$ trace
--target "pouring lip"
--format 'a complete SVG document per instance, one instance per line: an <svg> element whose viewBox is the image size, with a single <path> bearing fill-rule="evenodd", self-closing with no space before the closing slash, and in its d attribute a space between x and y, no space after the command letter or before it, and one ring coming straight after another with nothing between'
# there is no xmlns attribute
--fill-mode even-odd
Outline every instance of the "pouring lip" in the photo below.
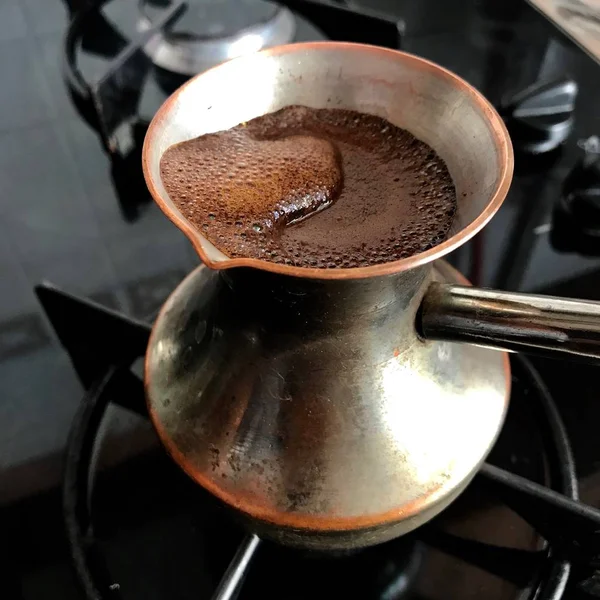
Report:
<svg viewBox="0 0 600 600"><path fill-rule="evenodd" d="M499 209L507 194L511 183L514 169L514 158L511 139L502 119L492 105L479 91L453 72L433 62L406 52L370 45L345 42L322 41L285 44L261 51L256 54L267 56L274 56L324 48L335 48L374 54L400 56L402 60L416 62L421 69L433 71L452 81L456 87L468 94L487 119L498 150L499 174L495 189L489 202L478 216L464 228L439 244L427 250L400 260L365 267L345 268L326 268L302 267L277 263L251 258L227 258L222 261L210 260L200 242L201 234L180 212L170 207L157 189L150 171L149 162L150 147L154 144L158 126L175 106L178 99L185 89L207 73L220 68L224 62L193 77L170 95L154 116L147 130L142 149L142 167L146 184L154 200L163 212L187 237L205 265L214 270L222 270L239 267L253 268L288 276L324 280L350 280L397 274L426 264L443 257L474 237L491 219ZM244 60L242 56L231 60Z"/></svg>

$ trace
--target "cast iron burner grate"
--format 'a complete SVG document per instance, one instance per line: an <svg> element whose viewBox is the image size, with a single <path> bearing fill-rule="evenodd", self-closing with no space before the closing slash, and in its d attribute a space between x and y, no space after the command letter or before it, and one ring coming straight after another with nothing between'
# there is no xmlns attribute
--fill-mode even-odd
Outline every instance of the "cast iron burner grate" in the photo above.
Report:
<svg viewBox="0 0 600 600"><path fill-rule="evenodd" d="M472 490L492 495L521 517L546 540L538 550L529 551L489 544L455 535L436 527L440 517L410 535L364 551L366 557L349 554L330 563L312 555L312 562L328 583L323 589L338 596L343 582L348 583L351 596L391 600L402 597L416 577L424 545L456 558L521 588L519 598L558 600L568 590L568 598L600 597L600 511L579 502L575 469L568 439L556 408L541 378L526 358L513 354L513 404L531 408L545 450L548 487L488 463L484 464L465 496ZM44 284L37 287L36 293L87 391L72 426L68 443L63 486L63 511L72 561L77 579L87 599L128 598L112 579L101 545L96 537L91 507L93 473L92 458L95 443L106 408L112 402L142 415L146 412L142 382L131 370L132 363L145 353L150 326ZM221 600L233 599L248 586L262 597L306 597L310 590L304 590L302 580L291 583L299 592L299 596L262 593L264 571L272 579L291 586L285 566L306 558L306 553L280 548L249 534L241 542L211 598ZM218 536L224 536L228 526L226 520L217 525ZM265 558L252 560L259 546L264 547ZM454 511L459 499L445 513ZM434 578L433 585L445 586ZM511 436L510 445L518 443ZM380 569L371 577L378 564Z"/></svg>

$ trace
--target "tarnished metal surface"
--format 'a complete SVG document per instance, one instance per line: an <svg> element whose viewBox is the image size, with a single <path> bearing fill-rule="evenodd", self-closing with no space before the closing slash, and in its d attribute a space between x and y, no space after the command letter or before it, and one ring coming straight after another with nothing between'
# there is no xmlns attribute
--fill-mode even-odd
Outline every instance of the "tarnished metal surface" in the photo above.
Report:
<svg viewBox="0 0 600 600"><path fill-rule="evenodd" d="M192 478L247 518L254 532L291 544L323 548L371 545L407 532L437 514L462 491L490 449L501 426L508 401L508 361L504 354L465 345L419 339L414 324L423 293L437 275L430 263L468 240L491 218L504 199L512 176L513 162L509 137L498 114L473 87L439 66L404 53L368 46L338 43L313 43L286 46L228 62L189 81L164 104L153 120L144 144L143 167L148 187L160 207L189 238L205 263L219 272L201 268L188 277L168 300L155 325L146 359L146 387L151 416L166 447ZM160 179L160 157L171 144L226 128L290 104L353 109L384 117L432 146L447 164L458 193L458 211L449 239L427 251L396 262L353 269L315 269L224 256L184 219L168 197ZM446 274L441 279L458 282L458 275Z"/></svg>
<svg viewBox="0 0 600 600"><path fill-rule="evenodd" d="M293 40L296 29L295 19L291 11L283 6L273 6L271 15L234 33L212 36L208 35L195 37L182 33L178 35L171 32L164 33L160 32L153 37L144 49L155 65L172 72L187 76L192 76L225 61L270 47L288 43ZM153 22L143 9L138 29L141 33L151 28ZM192 19L209 20L210 14L202 14L204 6L200 4L187 9L201 14L192 15ZM237 11L244 11L243 4Z"/></svg>
<svg viewBox="0 0 600 600"><path fill-rule="evenodd" d="M430 286L423 300L420 329L428 339L440 339L473 343L506 350L523 351L545 355L572 356L585 359L600 360L600 302L595 302L538 295L478 289L464 286L435 284Z"/></svg>
<svg viewBox="0 0 600 600"><path fill-rule="evenodd" d="M154 327L146 359L146 386L150 413L161 438L176 461L196 481L247 518L257 533L274 537L283 542L311 547L343 547L373 544L407 532L438 513L463 489L488 453L501 427L508 401L508 364L505 354L467 345L420 340L413 324L424 292L436 274L427 266L399 274L361 280L321 281L288 277L255 270L238 269L216 272L201 266L186 279L166 303Z"/></svg>

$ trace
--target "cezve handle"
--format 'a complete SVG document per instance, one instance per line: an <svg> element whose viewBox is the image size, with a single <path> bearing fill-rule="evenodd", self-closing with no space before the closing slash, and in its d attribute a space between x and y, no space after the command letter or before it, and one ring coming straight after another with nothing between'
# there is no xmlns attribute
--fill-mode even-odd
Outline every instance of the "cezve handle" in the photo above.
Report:
<svg viewBox="0 0 600 600"><path fill-rule="evenodd" d="M432 339L464 342L511 351L522 351L527 353L589 359L600 359L600 302L481 289L472 287L434 283L428 289L422 302L420 328L425 338Z"/></svg>

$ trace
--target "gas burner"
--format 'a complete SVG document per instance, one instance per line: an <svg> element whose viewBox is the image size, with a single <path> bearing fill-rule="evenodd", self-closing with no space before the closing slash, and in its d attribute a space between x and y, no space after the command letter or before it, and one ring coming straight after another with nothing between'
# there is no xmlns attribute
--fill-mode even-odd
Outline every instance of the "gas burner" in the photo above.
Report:
<svg viewBox="0 0 600 600"><path fill-rule="evenodd" d="M143 47L155 66L188 77L201 72L226 60L293 41L296 31L296 23L292 12L285 7L260 0L227 0L219 2L212 2L205 0L188 1L188 11L167 31L159 32ZM139 4L141 16L137 27L140 32L149 31L170 3L160 0L141 0Z"/></svg>
<svg viewBox="0 0 600 600"><path fill-rule="evenodd" d="M87 391L74 421L68 443L63 486L64 517L75 574L86 598L101 600L105 598L172 597L175 588L181 598L249 599L354 597L397 600L411 594L434 599L461 598L558 600L567 589L568 597L600 596L596 566L600 548L595 532L600 529L600 511L578 502L577 480L570 445L557 410L539 374L522 355L513 355L513 396L505 427L492 453L468 489L442 515L408 535L365 550L326 553L286 548L244 533L227 512L182 473L162 451L152 451L134 460L136 465L95 474L95 457L101 443L104 414L111 403L147 417L142 384L131 366L145 351L151 327L46 285L37 287L37 294ZM133 530L147 540L142 553L128 546Z"/></svg>
<svg viewBox="0 0 600 600"><path fill-rule="evenodd" d="M129 7L121 0L89 0L74 11L65 37L64 77L75 107L86 122L96 131L111 162L111 175L123 216L128 221L134 221L150 199L141 171L141 148L149 121L170 94L191 76L227 59L291 41L316 41L326 39L365 43L394 48L400 48L403 23L394 18L361 8L353 8L327 1L301 0L286 0L285 6L256 0L233 1L191 0L187 2L175 0L141 0L133 15L123 11Z"/></svg>
<svg viewBox="0 0 600 600"><path fill-rule="evenodd" d="M182 1L140 0L139 7L142 16L137 16L137 35L124 32L121 22L127 20L120 14L111 20L108 9L124 7L118 0L91 0L73 14L65 39L64 75L67 85L76 107L84 118L99 134L109 155L126 155L137 142L132 130L137 126L145 126L174 87L159 92L151 84L161 70L174 75L173 85L178 86L187 78L228 59L291 41L316 41L328 38L341 41L368 43L399 49L403 23L394 18L363 9L350 8L333 3L308 0L286 0L286 7L258 0L209 2L205 0ZM90 58L104 62L104 68L91 73L83 67Z"/></svg>

